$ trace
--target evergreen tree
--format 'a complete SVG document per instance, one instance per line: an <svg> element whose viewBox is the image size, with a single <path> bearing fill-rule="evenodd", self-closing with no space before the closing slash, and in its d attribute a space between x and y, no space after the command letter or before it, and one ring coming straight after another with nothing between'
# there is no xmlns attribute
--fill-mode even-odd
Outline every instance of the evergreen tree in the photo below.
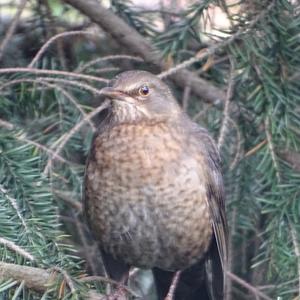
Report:
<svg viewBox="0 0 300 300"><path fill-rule="evenodd" d="M184 109L198 122L209 129L217 141L222 154L227 196L227 214L230 227L230 251L227 299L300 299L300 139L300 7L298 1L286 0L240 1L204 0L181 6L179 1L172 1L156 9L140 8L127 0L112 0L106 9L95 0L31 1L22 0L17 4L13 1L3 4L2 13L11 17L1 19L0 65L0 299L98 299L105 292L106 279L88 276L99 273L101 262L97 248L82 222L81 210L82 181L86 156L101 113L104 108L100 91L115 74L125 69L144 69L152 71L168 81ZM227 22L221 26L217 24L221 16ZM136 292L128 289L129 294L133 299Z"/></svg>

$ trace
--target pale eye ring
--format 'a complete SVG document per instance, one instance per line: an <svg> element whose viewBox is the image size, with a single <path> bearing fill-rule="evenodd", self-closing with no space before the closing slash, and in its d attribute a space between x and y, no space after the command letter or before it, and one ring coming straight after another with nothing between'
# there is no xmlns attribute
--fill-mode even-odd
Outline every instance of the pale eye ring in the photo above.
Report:
<svg viewBox="0 0 300 300"><path fill-rule="evenodd" d="M145 96L144 97L149 95L150 90L148 86L146 85L144 85L140 87L139 89L139 93L141 96Z"/></svg>

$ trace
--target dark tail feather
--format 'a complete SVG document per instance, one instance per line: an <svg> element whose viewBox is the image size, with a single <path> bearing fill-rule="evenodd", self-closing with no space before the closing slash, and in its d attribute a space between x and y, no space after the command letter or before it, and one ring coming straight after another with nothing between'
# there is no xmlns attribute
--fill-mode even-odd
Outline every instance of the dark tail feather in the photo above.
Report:
<svg viewBox="0 0 300 300"><path fill-rule="evenodd" d="M225 291L224 272L218 250L217 245L215 240L213 240L212 243L210 250L206 259L206 276L208 289L212 300L223 300L224 298Z"/></svg>
<svg viewBox="0 0 300 300"><path fill-rule="evenodd" d="M120 261L119 261L115 259L109 254L103 251L101 251L103 263L108 276L112 279L118 282L126 282L128 277L129 271L129 266Z"/></svg>

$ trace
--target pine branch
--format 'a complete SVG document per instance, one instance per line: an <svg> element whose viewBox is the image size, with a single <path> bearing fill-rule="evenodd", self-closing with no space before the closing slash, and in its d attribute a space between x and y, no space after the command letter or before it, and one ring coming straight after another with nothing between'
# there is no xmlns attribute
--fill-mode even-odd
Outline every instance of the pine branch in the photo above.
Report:
<svg viewBox="0 0 300 300"><path fill-rule="evenodd" d="M253 286L247 282L236 275L230 272L227 272L227 276L228 276L234 281L248 290L256 297L259 297L266 300L271 300L273 299L269 297L263 293L257 288Z"/></svg>
<svg viewBox="0 0 300 300"><path fill-rule="evenodd" d="M13 279L19 281L24 281L27 287L39 292L43 292L47 290L50 286L54 284L56 280L56 275L46 270L39 268L31 267L20 265L2 262L0 262L0 280Z"/></svg>
<svg viewBox="0 0 300 300"><path fill-rule="evenodd" d="M73 294L77 292L76 288L71 278L66 271L61 268L55 267L50 270L46 270L41 268L25 266L21 265L2 262L0 262L0 280L6 280L11 279L16 280L21 282L24 281L27 287L41 293L46 291L52 286L63 279L67 281L67 283ZM97 276L86 276L79 279L79 282L83 283L87 283L97 281L104 283L111 284L116 286L122 289L127 293L139 298L137 294L129 288L115 281L105 277ZM84 293L87 295L87 299L103 299L104 295L92 289ZM60 272L63 276L59 276Z"/></svg>

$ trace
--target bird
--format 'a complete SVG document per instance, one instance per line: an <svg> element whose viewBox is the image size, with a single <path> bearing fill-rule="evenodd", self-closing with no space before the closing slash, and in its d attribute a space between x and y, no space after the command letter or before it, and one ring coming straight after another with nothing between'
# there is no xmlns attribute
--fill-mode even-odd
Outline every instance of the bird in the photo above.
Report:
<svg viewBox="0 0 300 300"><path fill-rule="evenodd" d="M83 204L87 223L101 250L103 262L108 276L114 280L121 282L128 274L130 267L151 269L153 273L158 299L165 299L175 273L181 272L174 296L175 300L211 299L216 300L224 299L228 245L228 233L225 209L225 196L220 157L217 146L207 130L191 120L177 102L168 85L157 76L149 72L140 70L124 71L110 81L101 91L109 103L107 114L100 123L92 141L86 163Z"/></svg>

